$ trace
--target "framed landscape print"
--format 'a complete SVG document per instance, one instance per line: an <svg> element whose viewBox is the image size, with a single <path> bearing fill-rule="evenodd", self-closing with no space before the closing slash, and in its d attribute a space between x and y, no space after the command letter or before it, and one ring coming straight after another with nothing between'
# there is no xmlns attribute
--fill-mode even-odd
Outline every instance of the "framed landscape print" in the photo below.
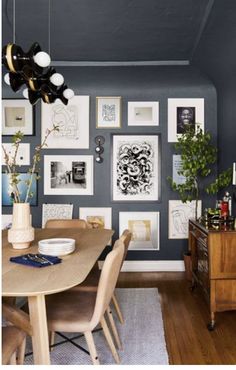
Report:
<svg viewBox="0 0 236 370"><path fill-rule="evenodd" d="M160 148L160 135L113 135L112 164L112 192L114 201L157 201L159 198L160 167L159 162L160 158L159 154Z"/></svg>
<svg viewBox="0 0 236 370"><path fill-rule="evenodd" d="M16 159L16 164L19 165L30 165L30 144L28 143L20 143L19 145L17 154ZM9 143L2 143L7 153L10 158L13 158L15 151L15 147L13 144ZM5 164L5 156L3 150L2 151L2 162L4 166Z"/></svg>
<svg viewBox="0 0 236 370"><path fill-rule="evenodd" d="M96 97L96 128L120 128L121 126L121 97Z"/></svg>
<svg viewBox="0 0 236 370"><path fill-rule="evenodd" d="M47 221L47 220L52 219L72 219L73 209L73 204L48 204L46 203L42 205L42 228L44 228Z"/></svg>
<svg viewBox="0 0 236 370"><path fill-rule="evenodd" d="M49 149L53 148L70 149L89 149L89 96L75 96L69 100L68 105L64 105L61 101L56 101L55 103L49 104L42 102L41 130L42 140L44 139L46 130L52 128L53 124L59 126L59 131L55 131L47 138L47 148Z"/></svg>
<svg viewBox="0 0 236 370"><path fill-rule="evenodd" d="M25 135L33 135L33 113L32 106L28 100L12 99L2 100L2 135L14 135L17 131L21 131Z"/></svg>
<svg viewBox="0 0 236 370"><path fill-rule="evenodd" d="M190 98L182 99L177 98L175 99L168 99L168 142L177 142L178 136L182 134L187 127L194 127L197 131L197 123L200 129L204 130L204 98L198 98L188 99Z"/></svg>
<svg viewBox="0 0 236 370"><path fill-rule="evenodd" d="M194 219L195 215L195 201L184 203L180 200L169 200L169 239L188 239L188 225L189 219ZM202 202L198 201L198 217L202 216L201 215Z"/></svg>
<svg viewBox="0 0 236 370"><path fill-rule="evenodd" d="M93 156L89 155L81 155L77 156L73 155L44 155L44 195L93 195Z"/></svg>
<svg viewBox="0 0 236 370"><path fill-rule="evenodd" d="M129 229L132 233L132 237L131 241L129 245L129 249L136 250L159 250L159 212L119 212L119 235L121 236L125 229Z"/></svg>
<svg viewBox="0 0 236 370"><path fill-rule="evenodd" d="M128 125L131 126L158 126L159 124L159 102L128 102Z"/></svg>
<svg viewBox="0 0 236 370"><path fill-rule="evenodd" d="M99 229L97 228L106 229L111 229L112 227L112 209L109 207L80 207L79 210L79 217L80 219L84 219L89 225L89 227ZM107 245L111 245L111 241Z"/></svg>
<svg viewBox="0 0 236 370"><path fill-rule="evenodd" d="M3 175L2 173L2 205L5 206L12 206L14 200L10 185L10 175L4 173ZM20 182L18 184L18 188L21 195L21 200L25 201L24 200L26 196L27 191L27 187L25 181L28 181L30 177L30 174L26 173L20 173L19 178ZM37 174L34 174L31 189L32 194L33 192L33 197L28 199L31 206L37 206Z"/></svg>

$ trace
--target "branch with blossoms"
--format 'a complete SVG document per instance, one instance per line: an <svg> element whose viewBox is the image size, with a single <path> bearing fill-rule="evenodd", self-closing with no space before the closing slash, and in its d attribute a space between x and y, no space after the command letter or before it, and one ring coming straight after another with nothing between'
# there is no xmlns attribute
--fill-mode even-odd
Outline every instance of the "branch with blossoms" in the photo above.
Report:
<svg viewBox="0 0 236 370"><path fill-rule="evenodd" d="M33 163L31 167L28 172L30 175L29 179L25 181L27 189L26 194L24 201L23 202L21 198L21 194L19 190L18 185L21 180L19 178L20 173L17 170L17 163L17 155L19 148L19 146L24 136L24 134L20 131L16 132L13 137L13 141L14 151L13 155L11 156L7 153L6 149L3 144L2 146L5 162L7 169L6 171L9 176L10 174L10 179L9 184L12 191L11 192L13 195L15 203L22 203L20 202L28 203L29 199L33 197L33 193L31 191L32 184L34 175L41 169L37 168L41 158L41 150L47 146L47 140L49 136L52 132L59 131L59 126L53 125L52 129L47 129L45 136L41 144L35 147L35 152L33 156ZM37 175L36 178L37 180L41 177Z"/></svg>

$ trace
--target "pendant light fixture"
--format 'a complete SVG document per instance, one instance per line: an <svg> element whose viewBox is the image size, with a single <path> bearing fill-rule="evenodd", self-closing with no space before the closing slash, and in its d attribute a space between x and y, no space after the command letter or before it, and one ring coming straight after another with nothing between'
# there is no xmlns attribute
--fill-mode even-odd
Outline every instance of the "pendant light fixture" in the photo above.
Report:
<svg viewBox="0 0 236 370"><path fill-rule="evenodd" d="M55 69L49 66L51 62L50 55L43 51L41 49L40 45L36 42L31 46L28 52L24 52L20 46L16 45L15 40L15 0L13 0L13 43L10 43L4 46L2 50L2 62L8 71L8 72L4 77L4 81L11 87L14 92L18 92L24 84L26 87L23 91L23 96L30 101L32 105L36 104L39 99L42 99L44 102L49 104L55 102L56 99L60 99L66 106L68 104L68 100L74 96L74 92L64 84L64 78L61 74L57 73ZM50 51L50 0L48 0L49 8L48 22L49 38L49 53Z"/></svg>

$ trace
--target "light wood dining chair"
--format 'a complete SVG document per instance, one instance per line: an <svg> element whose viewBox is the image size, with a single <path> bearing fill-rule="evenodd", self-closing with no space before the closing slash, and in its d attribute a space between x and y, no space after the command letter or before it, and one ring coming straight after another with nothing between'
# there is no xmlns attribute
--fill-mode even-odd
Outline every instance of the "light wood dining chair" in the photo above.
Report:
<svg viewBox="0 0 236 370"><path fill-rule="evenodd" d="M79 291L75 294L71 289L60 293L47 296L46 301L48 325L49 331L54 331L76 333L82 332L85 337L93 364L99 364L99 361L93 337L92 332L97 326L100 323L106 339L115 360L118 364L120 361L119 356L114 345L109 329L105 320L104 315L109 306L110 301L116 285L123 257L124 253L124 244L121 240L117 240L113 249L106 257L102 269L97 291Z"/></svg>
<svg viewBox="0 0 236 370"><path fill-rule="evenodd" d="M85 280L80 284L70 289L75 292L78 291L96 291L97 289L100 276L100 271L98 265L95 265ZM124 242L125 249L121 267L122 268L123 263L126 258L130 241L132 237L132 233L127 229L121 234L120 240ZM113 295L112 296L112 302L116 311L119 320L123 325L124 321L124 320L122 312L116 296L114 291ZM108 312L108 316L109 318L109 314ZM115 248L115 244L114 247L112 248Z"/></svg>
<svg viewBox="0 0 236 370"><path fill-rule="evenodd" d="M63 228L78 228L83 229L88 228L87 222L85 220L81 219L50 219L49 221L48 219L45 225L45 228L51 229L54 228L62 229Z"/></svg>
<svg viewBox="0 0 236 370"><path fill-rule="evenodd" d="M2 365L15 365L20 364L18 365L23 365L24 361L25 351L26 337L26 333L14 326L5 326L7 327L2 327Z"/></svg>

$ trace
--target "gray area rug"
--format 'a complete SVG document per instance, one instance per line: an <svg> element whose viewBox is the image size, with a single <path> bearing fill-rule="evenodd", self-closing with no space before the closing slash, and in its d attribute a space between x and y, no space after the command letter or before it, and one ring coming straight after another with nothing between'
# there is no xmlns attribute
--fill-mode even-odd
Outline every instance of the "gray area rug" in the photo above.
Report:
<svg viewBox="0 0 236 370"><path fill-rule="evenodd" d="M169 363L164 334L163 322L160 301L157 288L145 288L129 289L116 289L116 293L125 319L125 324L121 325L118 321L114 311L114 316L124 349L119 352L122 365L166 365ZM68 342L59 346L55 347L51 353L51 361L52 365L91 365L90 356L80 350ZM101 364L115 364L113 358L101 330L94 334L94 339L99 359ZM75 340L77 343L87 349L84 337ZM25 364L33 364L33 356L28 356L25 360ZM27 352L31 350L30 340L27 346ZM63 339L58 337L55 339L60 341Z"/></svg>

